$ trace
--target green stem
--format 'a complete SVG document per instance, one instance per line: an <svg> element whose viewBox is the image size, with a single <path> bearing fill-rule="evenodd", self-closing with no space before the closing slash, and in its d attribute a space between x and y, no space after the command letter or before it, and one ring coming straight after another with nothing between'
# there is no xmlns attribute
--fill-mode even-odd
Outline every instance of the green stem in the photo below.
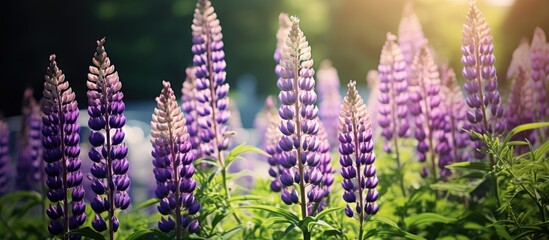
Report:
<svg viewBox="0 0 549 240"><path fill-rule="evenodd" d="M362 240L363 238L363 220L361 217L360 222L359 233L358 240Z"/></svg>

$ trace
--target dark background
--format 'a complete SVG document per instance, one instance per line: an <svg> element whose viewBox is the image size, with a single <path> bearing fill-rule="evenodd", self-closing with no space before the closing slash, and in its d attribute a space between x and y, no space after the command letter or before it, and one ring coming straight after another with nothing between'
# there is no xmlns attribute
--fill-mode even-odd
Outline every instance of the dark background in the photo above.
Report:
<svg viewBox="0 0 549 240"><path fill-rule="evenodd" d="M185 68L192 64L190 30L195 1L183 0L128 0L110 1L104 0L90 1L46 0L42 1L17 0L2 2L2 13L2 68L0 92L0 109L6 117L20 114L20 104L24 87L34 88L36 98L40 97L49 54L55 53L59 65L77 96L80 108L86 108L86 74L98 39L107 36L107 51L120 74L126 101L139 100L152 102L161 89L161 80L171 80L177 94L185 75ZM213 4L223 27L228 77L232 93L237 95L236 82L242 76L248 74L256 78L259 96L276 93L273 55L278 13L284 11L301 18L302 28L311 44L316 67L324 58L330 58L338 70L342 84L351 79L357 79L360 85L365 86L364 78L368 70L377 68L380 50L388 30L396 34L404 1L350 0L285 1L275 0L238 0L222 1L214 0ZM498 71L502 92L506 92L507 81L504 77L512 52L524 35L530 41L534 27L539 25L549 33L549 0L516 0L512 6L491 5L482 1L477 1L494 33ZM467 9L467 1L451 0L419 0L412 1L425 33L443 61L447 61L459 72L461 30Z"/></svg>

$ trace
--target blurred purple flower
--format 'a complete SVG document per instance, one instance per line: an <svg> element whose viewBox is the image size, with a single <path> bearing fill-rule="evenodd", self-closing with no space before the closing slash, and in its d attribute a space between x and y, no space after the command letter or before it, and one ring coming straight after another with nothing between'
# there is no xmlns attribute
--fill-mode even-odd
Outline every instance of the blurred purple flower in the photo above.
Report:
<svg viewBox="0 0 549 240"><path fill-rule="evenodd" d="M407 122L408 108L407 106L409 98L407 91L408 85L406 75L406 64L399 48L396 42L396 37L388 32L387 39L382 50L380 58L380 63L378 68L380 85L379 87L380 93L379 100L379 114L378 123L382 130L381 134L385 139L385 144L384 149L387 153L391 153L393 149L398 147L398 138L408 136L409 128L409 123ZM391 147L391 141L395 143ZM396 161L400 165L399 160Z"/></svg>
<svg viewBox="0 0 549 240"><path fill-rule="evenodd" d="M372 125L372 130L376 136L378 125L379 106L380 88L379 74L377 70L369 70L366 77L366 80L369 91L369 96L367 102L367 109L370 114L370 118Z"/></svg>
<svg viewBox="0 0 549 240"><path fill-rule="evenodd" d="M534 99L533 112L535 114L534 121L546 121L549 113L547 103L546 85L549 84L546 79L549 75L549 45L546 40L545 32L539 27L535 28L530 48L531 73L532 83L532 89L531 93Z"/></svg>
<svg viewBox="0 0 549 240"><path fill-rule="evenodd" d="M84 197L84 189L82 185L83 176L80 170L81 162L79 158L80 151L79 142L80 138L78 132L80 127L77 121L79 114L78 106L75 99L75 95L61 70L57 66L55 54L49 56L50 63L45 78L43 95L44 99L42 108L43 112L42 124L43 122L42 134L43 158L46 163L45 171L47 175L46 183L49 189L47 196L51 203L46 213L51 220L47 230L53 235L61 235L65 237L69 231L80 227L86 220ZM80 239L79 235L70 235L70 239ZM69 212L69 201L72 208Z"/></svg>
<svg viewBox="0 0 549 240"><path fill-rule="evenodd" d="M430 171L426 168L423 172L432 174L435 181L437 180L437 162L436 157L438 154L438 166L441 168L440 173L440 177L446 177L451 172L444 167L452 161L449 153L450 149L446 136L450 129L446 127L445 114L446 109L442 108L446 105L441 105L441 97L440 92L441 86L441 82L438 70L430 51L425 44L416 54L412 68L412 75L409 82L410 113L415 121L414 136L418 142L417 148L418 160L423 163L430 157L431 166Z"/></svg>
<svg viewBox="0 0 549 240"><path fill-rule="evenodd" d="M1 196L8 192L8 186L10 178L10 165L9 142L9 128L6 122L2 119L0 122L0 196Z"/></svg>
<svg viewBox="0 0 549 240"><path fill-rule="evenodd" d="M470 123L469 130L473 130L481 134L486 133L501 134L505 129L505 125L502 118L503 112L500 95L497 89L498 85L495 66L494 68L495 57L493 53L494 49L490 30L482 14L472 2L467 15L463 29L462 44L461 50L462 54L461 61L463 65L462 75L466 79L464 87L467 94L466 102L469 107L469 111L467 117ZM485 158L485 154L475 150L475 158L480 159ZM482 148L483 144L480 140L472 139L476 141L475 148Z"/></svg>
<svg viewBox="0 0 549 240"><path fill-rule="evenodd" d="M462 92L457 82L454 70L446 65L439 65L439 71L442 84L441 95L444 96L442 100L443 107L442 107L445 117L445 124L444 128L447 132L446 137L450 139L448 143L451 149L451 160L448 162L456 162L469 161L469 152L465 150L469 142L469 135L463 130L468 123L466 117L467 110L465 104L465 100Z"/></svg>
<svg viewBox="0 0 549 240"><path fill-rule="evenodd" d="M185 115L185 123L189 136L189 141L191 142L193 155L197 158L201 157L200 145L201 141L200 139L199 132L198 120L199 116L196 109L198 105L196 90L196 74L195 76L196 68L194 67L188 67L186 70L186 78L183 84L182 90L181 105L182 110Z"/></svg>
<svg viewBox="0 0 549 240"><path fill-rule="evenodd" d="M198 115L199 136L202 142L200 148L204 156L214 157L219 161L221 166L225 166L224 158L221 152L228 148L231 134L226 125L229 120L230 115L228 94L229 90L229 86L226 82L226 74L225 70L226 64L224 59L225 55L223 50L224 44L222 40L221 26L210 0L199 0L196 6L192 27L192 51L194 55L193 60L196 71L196 98L198 101L196 108Z"/></svg>
<svg viewBox="0 0 549 240"><path fill-rule="evenodd" d="M327 137L331 147L335 149L337 146L337 134L338 115L341 103L341 98L339 90L340 86L339 78L336 69L334 68L329 60L324 60L321 64L321 66L317 73L317 87L319 102L319 117L326 131Z"/></svg>
<svg viewBox="0 0 549 240"><path fill-rule="evenodd" d="M414 11L411 2L408 2L404 7L399 25L398 32L398 44L400 48L405 62L407 66L408 74L411 74L411 68L414 61L414 57L427 42L427 40L424 35L421 24Z"/></svg>
<svg viewBox="0 0 549 240"><path fill-rule="evenodd" d="M270 95L265 102L264 111L264 115L262 121L267 123L268 125L264 135L263 134L264 142L264 149L270 156L267 157L267 161L270 166L269 170L269 174L273 179L270 185L271 190L275 192L280 192L283 187L280 181L280 176L284 169L279 163L278 160L282 151L278 143L282 135L278 128L279 124L281 120L275 107L274 102Z"/></svg>
<svg viewBox="0 0 549 240"><path fill-rule="evenodd" d="M351 80L348 86L348 91L343 103L339 119L339 141L340 163L342 167L341 174L343 178L342 186L344 190L343 199L348 203L357 203L354 209L347 203L345 212L348 217L353 217L355 212L358 214L361 225L367 216L377 213L379 207L377 201L379 193L376 189L378 182L375 165L376 156L374 152L374 147L373 134L369 117L366 106L356 89L356 82Z"/></svg>
<svg viewBox="0 0 549 240"><path fill-rule="evenodd" d="M39 105L33 96L33 90L29 88L25 90L23 98L22 117L22 123L20 139L18 142L19 146L19 150L17 164L17 177L16 175L17 188L23 190L37 190L40 192L44 191L44 175L42 169L45 167L41 157L41 131L42 121L41 110Z"/></svg>
<svg viewBox="0 0 549 240"><path fill-rule="evenodd" d="M91 169L92 177L91 189L98 195L92 202L92 207L96 214L95 220L91 222L95 230L100 231L107 230L103 227L104 221L99 214L108 211L108 227L110 235L115 233L118 227L118 221L114 213L116 209L126 209L129 205L131 200L128 191L131 182L128 176L129 163L126 157L129 150L124 142L125 133L122 129L126 121L124 114L125 105L123 101L122 85L118 75L105 50L105 38L97 41L97 49L92 60L93 64L89 69L87 85L88 89L88 113L90 117L88 123L91 130L89 140L91 147L88 155L94 163Z"/></svg>
<svg viewBox="0 0 549 240"><path fill-rule="evenodd" d="M157 207L158 211L167 218L162 217L158 224L159 229L165 232L175 231L177 239L181 239L182 229L187 229L189 233L194 233L198 231L198 220L191 221L190 216L195 214L200 210L200 205L195 197L193 193L197 185L196 181L192 178L195 171L193 164L195 158L191 150L192 146L187 131L184 117L178 105L173 91L169 82L163 81L163 88L159 97L156 98L157 105L152 116L151 127L151 141L153 148L152 154L154 167L153 171L156 179L157 185L155 192L156 197L160 199L160 203Z"/></svg>
<svg viewBox="0 0 549 240"><path fill-rule="evenodd" d="M281 105L278 111L281 119L279 129L283 135L280 139L279 146L283 152L279 155L278 162L284 169L280 177L281 184L287 188L282 191L281 199L288 205L300 203L301 207L302 218L308 217L308 212L317 212L313 210L308 211L309 205L318 205L325 195L320 186L323 176L318 167L321 161L317 154L321 143L317 136L319 128L318 115L318 110L315 104L317 97L314 91L314 72L312 68L311 49L303 33L299 27L299 19L291 16L291 27L280 60L280 77L276 85L280 88L279 101Z"/></svg>
<svg viewBox="0 0 549 240"><path fill-rule="evenodd" d="M275 71L276 75L280 78L280 69L281 67L279 63L282 55L283 49L286 43L286 40L288 36L288 33L292 25L291 21L287 13L280 13L279 15L279 19L278 30L276 35L277 41L276 49L275 50L274 57L273 57L276 63Z"/></svg>

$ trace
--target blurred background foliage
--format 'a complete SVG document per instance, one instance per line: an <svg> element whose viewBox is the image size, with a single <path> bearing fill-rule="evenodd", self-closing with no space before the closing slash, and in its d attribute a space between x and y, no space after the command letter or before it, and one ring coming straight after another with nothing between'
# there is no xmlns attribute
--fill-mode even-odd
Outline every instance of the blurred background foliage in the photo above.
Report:
<svg viewBox="0 0 549 240"><path fill-rule="evenodd" d="M19 0L3 2L2 23L3 27L2 48L3 85L0 89L0 109L7 116L20 114L20 100L25 87L34 87L36 97L40 96L49 53L58 54L58 62L77 95L81 109L86 105L86 75L95 47L95 40L107 36L107 50L121 77L126 101L139 100L152 104L161 87L162 79L171 81L177 87L185 79L185 68L192 64L190 27L195 4L193 0L111 0L77 1L62 0L52 1ZM258 86L237 96L237 102L257 101L257 109L267 94L276 94L273 54L279 12L283 11L301 17L301 25L311 45L316 68L323 59L329 58L338 70L342 84L354 78L363 88L366 84L365 77L368 70L377 68L381 48L387 32L397 33L403 6L409 0L317 0L313 1L271 0L236 0L224 1L214 0L213 4L223 27L228 77L234 94L238 94L237 88L247 89L246 85ZM493 30L501 92L506 92L505 72L513 51L523 36L530 40L534 27L540 26L549 33L549 0L480 0L476 2ZM468 0L413 0L414 9L424 29L425 34L438 54L439 60L450 63L457 71L461 72L460 59L461 31L468 4ZM248 128L252 120L245 117L254 113L243 113L244 124ZM250 98L244 94L257 94L257 98ZM238 85L238 79L247 79Z"/></svg>

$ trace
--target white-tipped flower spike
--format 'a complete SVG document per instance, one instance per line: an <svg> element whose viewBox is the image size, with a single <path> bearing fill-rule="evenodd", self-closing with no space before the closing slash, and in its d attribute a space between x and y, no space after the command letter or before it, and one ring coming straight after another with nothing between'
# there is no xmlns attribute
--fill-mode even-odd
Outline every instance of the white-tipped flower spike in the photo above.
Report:
<svg viewBox="0 0 549 240"><path fill-rule="evenodd" d="M532 86L535 104L534 105L534 121L546 121L549 113L547 109L546 82L549 75L549 46L547 43L545 32L538 26L534 31L532 42L530 48L531 73L531 77L533 81Z"/></svg>
<svg viewBox="0 0 549 240"><path fill-rule="evenodd" d="M448 140L449 138L449 145L451 149L451 162L460 162L469 160L469 152L465 149L468 145L469 141L469 134L463 130L468 122L466 118L467 109L463 93L459 85L458 85L454 70L446 65L440 65L439 69L442 86L441 92L443 97L442 99L443 109L445 116L445 129L449 129Z"/></svg>
<svg viewBox="0 0 549 240"><path fill-rule="evenodd" d="M186 70L186 78L183 84L182 89L181 106L182 110L185 115L185 123L189 136L189 141L191 142L193 155L197 158L203 157L200 150L200 146L201 140L200 141L198 121L199 116L196 109L199 103L197 99L196 88L196 74L195 76L196 68L194 67L188 67Z"/></svg>
<svg viewBox="0 0 549 240"><path fill-rule="evenodd" d="M422 46L426 44L427 42L423 32L422 27L413 9L412 3L408 2L405 6L403 10L402 17L399 25L398 34L398 43L402 52L405 61L410 71L415 56Z"/></svg>
<svg viewBox="0 0 549 240"><path fill-rule="evenodd" d="M275 73L279 76L280 68L279 62L282 55L282 51L286 42L286 40L288 36L288 31L289 31L292 24L288 14L282 12L282 13L279 14L279 27L276 35L277 43L274 55L274 59L277 64L275 69Z"/></svg>
<svg viewBox="0 0 549 240"><path fill-rule="evenodd" d="M319 117L325 129L330 144L332 148L337 148L337 133L338 115L341 102L341 98L339 90L340 88L340 84L337 70L334 68L329 60L324 60L321 64L321 66L317 73L317 88L319 100Z"/></svg>
<svg viewBox="0 0 549 240"><path fill-rule="evenodd" d="M348 203L346 207L345 212L348 217L353 217L355 213L358 215L361 227L367 216L377 213L379 207L376 201L379 194L376 189L378 182L376 171L374 164L376 157L374 151L373 131L372 133L371 124L367 108L357 91L355 81L351 81L348 85L348 91L343 103L339 119L339 141L340 163L342 167L341 174L343 178L342 186L345 191L342 198ZM351 203L356 203L353 209L349 204Z"/></svg>
<svg viewBox="0 0 549 240"><path fill-rule="evenodd" d="M193 193L197 184L193 177L195 170L193 165L194 157L191 150L192 146L186 129L184 116L181 110L178 106L174 93L169 82L163 81L163 88L159 97L156 98L157 105L152 116L151 127L151 141L153 148L152 152L154 169L153 171L157 182L157 187L154 194L161 200L157 207L158 211L167 218L162 217L158 224L159 229L164 232L176 231L176 239L180 239L185 229L190 233L194 233L198 231L199 224L197 220L191 221L190 217L199 211L200 205L195 198Z"/></svg>
<svg viewBox="0 0 549 240"><path fill-rule="evenodd" d="M501 98L497 88L498 85L495 66L494 65L495 61L493 41L490 30L482 14L472 2L467 14L462 33L462 45L461 49L462 55L461 61L463 65L462 75L466 80L464 86L467 95L466 100L469 110L467 117L470 123L469 130L473 130L479 133L483 134L488 132L494 134L501 134L505 129L505 124L502 118L503 114L503 108L501 104ZM485 154L479 151L475 151L475 158L480 159L484 158ZM481 141L477 139L475 149L481 149L483 145ZM491 157L492 165L494 163Z"/></svg>

